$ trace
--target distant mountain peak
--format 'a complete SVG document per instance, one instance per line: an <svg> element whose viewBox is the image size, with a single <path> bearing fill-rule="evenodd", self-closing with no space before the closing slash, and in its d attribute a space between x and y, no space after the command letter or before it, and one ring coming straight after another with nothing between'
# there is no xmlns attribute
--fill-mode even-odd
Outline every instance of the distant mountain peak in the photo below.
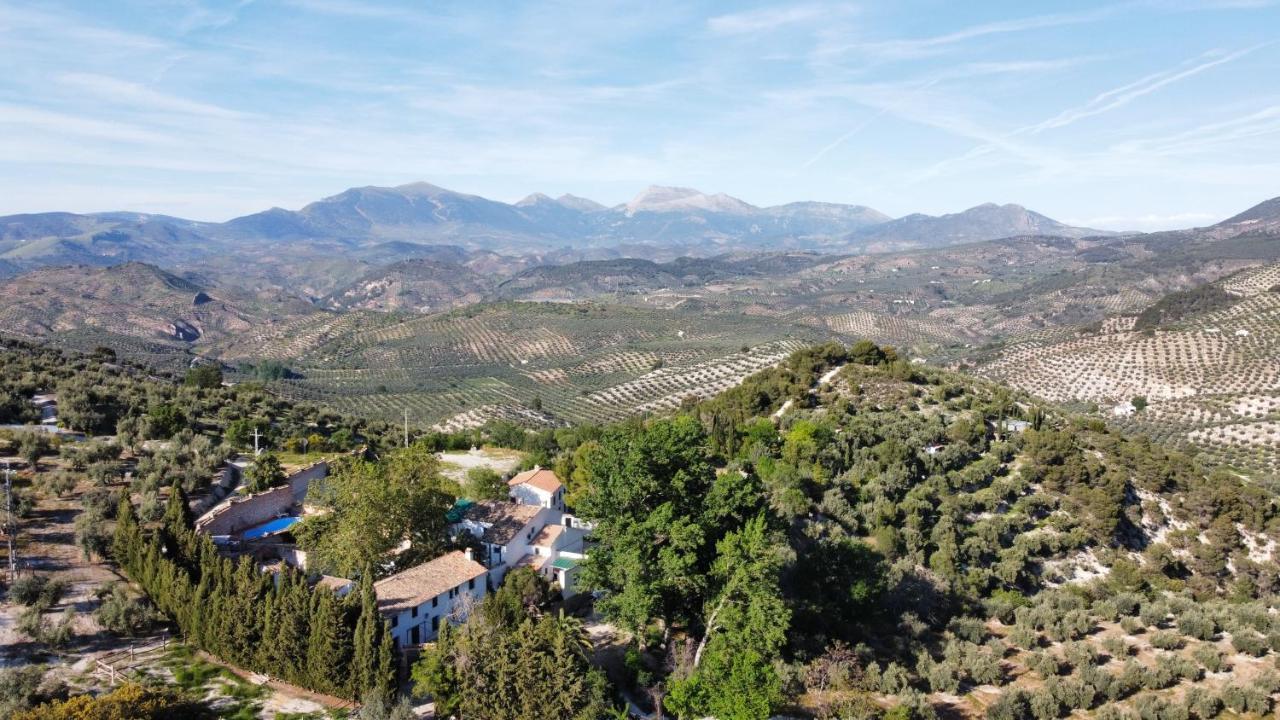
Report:
<svg viewBox="0 0 1280 720"><path fill-rule="evenodd" d="M556 202L548 196L538 191L527 196L515 203L516 207L523 207Z"/></svg>
<svg viewBox="0 0 1280 720"><path fill-rule="evenodd" d="M629 216L639 212L675 212L693 210L732 213L749 213L758 209L746 202L722 193L708 195L692 188L651 185L642 191L625 206L625 211Z"/></svg>
<svg viewBox="0 0 1280 720"><path fill-rule="evenodd" d="M589 199L569 194L562 194L555 201L566 207L585 212L593 212L607 210L606 206Z"/></svg>

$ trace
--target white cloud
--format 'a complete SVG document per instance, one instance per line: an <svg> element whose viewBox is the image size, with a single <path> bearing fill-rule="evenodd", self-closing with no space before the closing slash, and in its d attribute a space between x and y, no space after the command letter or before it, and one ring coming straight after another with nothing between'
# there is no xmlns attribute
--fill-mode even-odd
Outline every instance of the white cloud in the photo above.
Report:
<svg viewBox="0 0 1280 720"><path fill-rule="evenodd" d="M1213 213L1201 212L1183 212L1170 214L1117 215L1065 220L1066 224L1112 230L1131 230L1150 231L1179 229L1210 224L1222 219Z"/></svg>
<svg viewBox="0 0 1280 720"><path fill-rule="evenodd" d="M1152 93L1160 89L1218 66L1232 62L1260 49L1263 44L1224 54L1219 50L1201 56L1202 61L1189 66L1155 73L1128 84L1101 93L1084 105L1066 110L1051 118L1022 130L1032 134L1063 127L1084 119L1105 113L1124 106L1136 99Z"/></svg>
<svg viewBox="0 0 1280 720"><path fill-rule="evenodd" d="M951 32L928 37L867 42L827 44L818 48L817 54L830 57L852 52L884 60L901 60L925 57L948 51L954 46L970 40L992 35L1026 32L1032 30L1087 23L1103 19L1116 11L1117 7L1105 7L1093 10L1075 13L1049 14L974 25Z"/></svg>
<svg viewBox="0 0 1280 720"><path fill-rule="evenodd" d="M250 114L155 91L140 84L107 76L85 73L65 73L58 78L60 83L103 100L137 110L154 111L223 119L247 119Z"/></svg>
<svg viewBox="0 0 1280 720"><path fill-rule="evenodd" d="M807 22L852 10L852 6L842 6L838 9L818 4L808 4L783 7L764 7L753 10L721 15L709 18L707 22L708 31L716 35L742 35L770 31L784 26Z"/></svg>

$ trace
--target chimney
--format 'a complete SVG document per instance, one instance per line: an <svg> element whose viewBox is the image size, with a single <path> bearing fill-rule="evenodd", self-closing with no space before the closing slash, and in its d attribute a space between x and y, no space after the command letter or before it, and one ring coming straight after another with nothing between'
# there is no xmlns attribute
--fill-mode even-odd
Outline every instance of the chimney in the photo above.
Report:
<svg viewBox="0 0 1280 720"><path fill-rule="evenodd" d="M473 548L467 547L464 552L467 561L473 561Z"/></svg>

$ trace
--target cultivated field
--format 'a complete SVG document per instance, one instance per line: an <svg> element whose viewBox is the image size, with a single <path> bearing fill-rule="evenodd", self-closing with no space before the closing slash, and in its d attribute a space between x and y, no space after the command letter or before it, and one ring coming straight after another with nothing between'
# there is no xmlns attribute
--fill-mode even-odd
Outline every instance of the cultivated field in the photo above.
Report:
<svg viewBox="0 0 1280 720"><path fill-rule="evenodd" d="M1226 307L1179 320L1159 328L1135 332L1132 317L1107 320L1098 330L1063 339L1026 340L1006 347L997 358L981 367L981 372L1047 399L1064 402L1092 403L1113 422L1165 441L1200 448L1211 461L1280 472L1280 293L1271 291L1280 279L1280 264L1273 264L1236 274L1222 281L1220 287L1239 298ZM1150 406L1134 413L1126 406L1135 397L1145 398Z"/></svg>

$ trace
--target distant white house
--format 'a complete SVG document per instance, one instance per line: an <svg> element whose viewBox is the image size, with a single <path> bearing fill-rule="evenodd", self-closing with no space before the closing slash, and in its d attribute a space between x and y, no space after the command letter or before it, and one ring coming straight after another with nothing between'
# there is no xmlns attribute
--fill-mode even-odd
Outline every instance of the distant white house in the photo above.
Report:
<svg viewBox="0 0 1280 720"><path fill-rule="evenodd" d="M443 622L461 623L472 607L484 598L487 588L488 568L472 559L470 552L454 551L376 582L374 586L379 611L387 620L393 637L398 647L415 646L435 639Z"/></svg>
<svg viewBox="0 0 1280 720"><path fill-rule="evenodd" d="M488 567L494 584L498 585L509 571L517 567L531 567L549 581L558 583L565 598L575 594L580 562L586 558L586 540L590 525L564 512L563 485L553 471L535 468L512 477L509 483L511 501L483 501L466 507L451 528L455 534L465 532L479 540L482 550L479 560Z"/></svg>
<svg viewBox="0 0 1280 720"><path fill-rule="evenodd" d="M510 497L517 503L546 507L561 511L565 510L563 485L555 472L539 467L517 474L508 481Z"/></svg>
<svg viewBox="0 0 1280 720"><path fill-rule="evenodd" d="M1114 406L1111 411L1114 416L1119 417L1128 417L1134 415L1136 411L1136 407L1130 401L1125 401Z"/></svg>
<svg viewBox="0 0 1280 720"><path fill-rule="evenodd" d="M1015 433L1020 433L1025 431L1031 427L1031 423L1024 420L1010 418L1006 418L999 422L991 421L990 424L994 428L1004 432Z"/></svg>
<svg viewBox="0 0 1280 720"><path fill-rule="evenodd" d="M585 544L587 532L573 516L551 508L505 501L487 501L473 504L465 509L460 520L450 527L455 534L465 532L479 540L482 549L479 558L489 569L494 585L499 584L510 570L519 567L531 567L549 581L558 583L565 597L573 596L577 585L578 565L586 556Z"/></svg>

